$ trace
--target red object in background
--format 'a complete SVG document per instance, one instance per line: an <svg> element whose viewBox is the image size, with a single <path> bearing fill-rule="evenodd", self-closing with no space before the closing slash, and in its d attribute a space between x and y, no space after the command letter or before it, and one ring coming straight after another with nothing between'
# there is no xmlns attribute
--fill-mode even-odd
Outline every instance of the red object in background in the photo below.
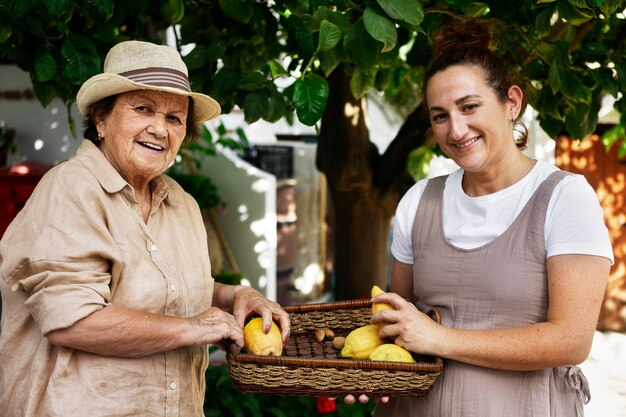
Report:
<svg viewBox="0 0 626 417"><path fill-rule="evenodd" d="M323 414L325 414L333 412L337 409L335 399L326 397L317 397L316 400L316 406L318 413Z"/></svg>
<svg viewBox="0 0 626 417"><path fill-rule="evenodd" d="M22 208L23 208L35 187L41 178L51 167L50 165L34 162L24 162L8 167L0 168L0 237L4 234L5 230Z"/></svg>

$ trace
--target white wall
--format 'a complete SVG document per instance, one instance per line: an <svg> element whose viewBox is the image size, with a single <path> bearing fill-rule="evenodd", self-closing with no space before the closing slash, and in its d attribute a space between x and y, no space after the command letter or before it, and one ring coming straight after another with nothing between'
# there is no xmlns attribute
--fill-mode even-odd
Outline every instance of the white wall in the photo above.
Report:
<svg viewBox="0 0 626 417"><path fill-rule="evenodd" d="M213 181L226 205L225 209L217 212L216 217L236 261L248 284L264 293L269 299L276 300L276 247L277 243L276 220L276 177L258 169L236 155L232 150L224 149L215 157L204 157L201 161L201 166L198 172L203 174Z"/></svg>
<svg viewBox="0 0 626 417"><path fill-rule="evenodd" d="M69 128L67 108L61 99L55 98L45 109L35 97L27 98L28 93L33 94L29 74L13 65L0 65L0 116L0 120L4 120L9 126L16 129L17 141L17 154L11 156L8 163L27 160L50 164L55 164L73 156L82 139L82 119L74 104L72 112L77 129L77 138L73 137ZM6 98L7 93L16 93L20 98L14 99Z"/></svg>

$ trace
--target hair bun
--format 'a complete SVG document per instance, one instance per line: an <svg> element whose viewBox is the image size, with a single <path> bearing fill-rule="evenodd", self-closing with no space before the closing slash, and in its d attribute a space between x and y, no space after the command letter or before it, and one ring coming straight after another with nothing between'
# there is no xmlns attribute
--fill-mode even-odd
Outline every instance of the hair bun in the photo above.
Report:
<svg viewBox="0 0 626 417"><path fill-rule="evenodd" d="M470 20L453 22L443 26L433 38L431 42L434 55L446 54L456 50L479 49L483 49L490 50L492 38L491 28L484 24L474 19Z"/></svg>

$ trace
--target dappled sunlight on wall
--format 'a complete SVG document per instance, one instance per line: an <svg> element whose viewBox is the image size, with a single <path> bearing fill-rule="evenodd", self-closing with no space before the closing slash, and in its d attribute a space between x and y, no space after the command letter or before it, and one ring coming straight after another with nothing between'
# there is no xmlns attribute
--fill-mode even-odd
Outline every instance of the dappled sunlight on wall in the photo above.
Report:
<svg viewBox="0 0 626 417"><path fill-rule="evenodd" d="M609 231L610 238L613 248L615 263L612 267L598 326L600 330L626 331L626 325L626 186L626 161L617 159L617 146L613 146L607 153L598 135L593 135L583 141L572 141L568 138L562 137L557 138L556 155L556 162L559 167L566 170L584 175L595 190L603 210L605 222Z"/></svg>
<svg viewBox="0 0 626 417"><path fill-rule="evenodd" d="M198 172L210 178L217 188L226 206L218 211L215 217L223 232L226 242L244 278L243 283L259 290L271 299L276 301L276 180L274 176L263 172L241 159L233 151L225 150L214 157L201 156L201 165ZM226 270L231 265L225 265Z"/></svg>

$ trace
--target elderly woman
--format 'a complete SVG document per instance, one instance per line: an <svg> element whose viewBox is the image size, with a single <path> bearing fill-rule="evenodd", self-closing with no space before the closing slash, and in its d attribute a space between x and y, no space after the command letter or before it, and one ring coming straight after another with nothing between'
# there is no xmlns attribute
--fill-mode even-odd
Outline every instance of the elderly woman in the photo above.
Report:
<svg viewBox="0 0 626 417"><path fill-rule="evenodd" d="M164 173L187 136L193 136L196 125L219 115L220 107L211 97L190 91L185 64L175 49L143 42L129 41L114 46L106 57L103 73L92 77L79 89L77 106L86 119L85 138L74 158L52 169L41 181L33 195L0 241L0 289L3 299L2 331L0 335L0 409L4 416L202 416L205 387L204 373L208 365L208 344L243 346L243 323L250 314L260 314L268 331L272 320L279 322L285 342L289 333L289 316L276 304L249 287L221 285L212 279L205 231L199 208L192 197Z"/></svg>

